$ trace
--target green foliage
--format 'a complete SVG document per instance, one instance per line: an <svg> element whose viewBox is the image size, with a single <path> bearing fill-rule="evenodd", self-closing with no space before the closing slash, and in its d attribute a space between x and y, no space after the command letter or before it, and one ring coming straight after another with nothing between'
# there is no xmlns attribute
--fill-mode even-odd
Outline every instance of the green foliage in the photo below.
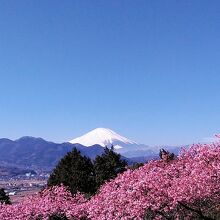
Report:
<svg viewBox="0 0 220 220"><path fill-rule="evenodd" d="M3 203L7 204L11 204L9 196L6 194L3 188L1 188L0 191L0 202Z"/></svg>
<svg viewBox="0 0 220 220"><path fill-rule="evenodd" d="M127 166L127 162L121 159L121 156L113 151L113 148L109 149L106 147L103 154L101 156L97 156L93 164L90 159L86 157L81 155L79 151L75 148L65 156L60 161L50 176L48 182L48 186L59 185L62 183L66 186L68 186L73 195L78 191L86 194L89 196L93 195L100 186L107 180L112 179L116 177L118 173L125 171L125 166Z"/></svg>
<svg viewBox="0 0 220 220"><path fill-rule="evenodd" d="M106 147L103 154L101 156L97 156L94 162L94 166L96 177L96 184L98 189L106 180L113 179L117 176L117 174L122 172L125 171L125 167L127 166L127 162L126 161L121 159L121 155L116 153L113 150L113 146L110 150Z"/></svg>
<svg viewBox="0 0 220 220"><path fill-rule="evenodd" d="M137 169L145 164L143 163L139 163L138 162L134 163L132 166L128 167L133 170Z"/></svg>
<svg viewBox="0 0 220 220"><path fill-rule="evenodd" d="M54 214L50 216L49 215L49 220L68 220L68 219L65 214L59 213L55 214Z"/></svg>
<svg viewBox="0 0 220 220"><path fill-rule="evenodd" d="M175 159L175 157L174 153L169 153L171 152L164 150L163 148L161 149L160 150L159 155L162 160L166 162L170 161Z"/></svg>
<svg viewBox="0 0 220 220"><path fill-rule="evenodd" d="M62 158L50 176L48 182L48 186L59 185L62 183L70 188L70 191L74 194L78 191L89 195L94 193L95 191L95 177L94 168L92 163L90 159L86 157L81 155L79 151L75 148L70 152L66 154L63 159Z"/></svg>

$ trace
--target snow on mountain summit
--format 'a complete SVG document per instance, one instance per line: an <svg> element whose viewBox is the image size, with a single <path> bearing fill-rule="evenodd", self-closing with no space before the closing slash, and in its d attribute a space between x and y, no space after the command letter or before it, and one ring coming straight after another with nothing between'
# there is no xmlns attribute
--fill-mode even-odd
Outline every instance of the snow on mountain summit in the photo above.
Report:
<svg viewBox="0 0 220 220"><path fill-rule="evenodd" d="M70 141L69 142L73 144L76 143L83 144L81 145L87 146L91 146L96 144L100 145L104 147L107 146L109 147L113 145L115 149L119 149L124 147L124 145L130 145L137 144L137 143L126 138L109 129L105 128L97 128L80 137L74 139Z"/></svg>
<svg viewBox="0 0 220 220"><path fill-rule="evenodd" d="M149 158L154 158L158 157L158 153L161 147L157 146L149 146L144 144L140 144L133 141L127 138L122 136L108 128L97 128L93 130L84 135L74 139L70 141L69 142L73 144L80 144L89 147L97 144L103 147L108 146L106 147L110 147L113 146L115 151L120 154L128 158L137 157L141 157L146 156ZM166 146L165 149L175 153L177 152L176 150L180 148L178 147Z"/></svg>

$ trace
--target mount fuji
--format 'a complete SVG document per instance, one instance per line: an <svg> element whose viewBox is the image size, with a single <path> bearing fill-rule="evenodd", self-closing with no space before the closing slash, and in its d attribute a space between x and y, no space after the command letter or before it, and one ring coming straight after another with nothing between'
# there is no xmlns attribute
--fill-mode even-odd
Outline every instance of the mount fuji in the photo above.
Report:
<svg viewBox="0 0 220 220"><path fill-rule="evenodd" d="M114 146L115 151L116 150L124 148L128 146L129 145L137 145L137 143L124 137L109 129L105 128L97 128L80 137L74 139L70 141L69 142L73 144L79 143L83 145L88 147L93 145L97 144L103 147L109 147Z"/></svg>
<svg viewBox="0 0 220 220"><path fill-rule="evenodd" d="M159 150L162 146L150 146L142 144L140 144L127 138L122 136L108 128L97 128L81 136L69 141L70 143L75 144L80 144L88 147L92 146L96 144L105 147L105 146L109 147L113 146L115 151L126 157L130 158L137 157L143 157L154 158L158 157ZM176 153L176 147L170 147L168 148L173 150L171 151Z"/></svg>
<svg viewBox="0 0 220 220"><path fill-rule="evenodd" d="M45 170L51 170L66 153L71 151L75 147L85 156L89 157L93 160L97 155L101 155L104 151L105 146L109 147L113 146L115 151L120 154L131 162L145 162L150 159L158 158L160 148L163 148L173 153L177 154L180 148L181 147L161 146L150 146L138 143L134 141L122 136L111 130L106 128L98 128L80 137L74 139L68 142L62 143L56 143L45 140L41 138L29 137L23 137L19 139L15 140L11 140L4 138L0 138L0 166L7 167L12 166L20 168L40 169Z"/></svg>

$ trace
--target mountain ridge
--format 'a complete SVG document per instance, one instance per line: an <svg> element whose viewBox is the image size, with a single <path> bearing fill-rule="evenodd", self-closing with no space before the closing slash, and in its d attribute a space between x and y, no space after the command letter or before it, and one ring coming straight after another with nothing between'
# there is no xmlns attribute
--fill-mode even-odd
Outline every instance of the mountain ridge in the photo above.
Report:
<svg viewBox="0 0 220 220"><path fill-rule="evenodd" d="M60 159L66 155L66 153L71 151L74 146L80 151L82 155L89 157L93 160L97 155L101 155L104 151L105 146L109 147L113 146L115 152L119 153L123 158L132 161L132 157L136 161L140 160L141 161L158 158L160 148L162 147L171 152L178 154L180 147L162 146L158 147L154 146L150 146L138 143L120 135L113 131L109 129L103 128L98 128L78 138L73 139L72 142L80 142L78 143L72 143L68 142L60 143L56 143L49 141L44 140L43 138L37 137L25 136L13 141L9 139L5 138L0 138L0 164L15 165L22 168L29 168L33 169L37 168L50 170L54 168Z"/></svg>
<svg viewBox="0 0 220 220"><path fill-rule="evenodd" d="M130 158L135 157L135 158L144 156L148 158L154 158L158 157L158 153L161 147L155 146L149 146L144 144L140 144L121 135L108 128L97 128L81 136L76 138L69 141L71 143L78 143L88 147L93 144L97 144L103 147L108 146L106 147L110 147L113 146L115 151L126 157ZM174 153L178 153L180 147L172 146L168 146L167 148L171 149Z"/></svg>
<svg viewBox="0 0 220 220"><path fill-rule="evenodd" d="M19 167L28 168L52 169L58 162L58 161L75 147L85 156L89 157L93 159L98 155L99 155L104 151L103 147L98 145L94 145L89 148L79 144L73 144L65 142L63 143L56 143L49 141L47 141L41 138L29 137L22 137L13 141L13 140L2 138L0 140L0 164L12 164Z"/></svg>

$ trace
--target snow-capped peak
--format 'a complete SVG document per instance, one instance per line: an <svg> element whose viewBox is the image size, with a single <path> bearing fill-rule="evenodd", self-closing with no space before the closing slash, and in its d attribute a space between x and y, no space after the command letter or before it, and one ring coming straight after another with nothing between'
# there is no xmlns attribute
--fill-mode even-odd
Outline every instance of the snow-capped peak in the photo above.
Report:
<svg viewBox="0 0 220 220"><path fill-rule="evenodd" d="M109 129L105 128L97 128L80 137L74 139L68 142L75 144L73 143L78 143L83 145L86 146L91 146L97 144L98 144L104 147L107 146L109 147L113 145L115 149L119 149L124 147L121 145L126 145L137 144L137 143L126 138Z"/></svg>

